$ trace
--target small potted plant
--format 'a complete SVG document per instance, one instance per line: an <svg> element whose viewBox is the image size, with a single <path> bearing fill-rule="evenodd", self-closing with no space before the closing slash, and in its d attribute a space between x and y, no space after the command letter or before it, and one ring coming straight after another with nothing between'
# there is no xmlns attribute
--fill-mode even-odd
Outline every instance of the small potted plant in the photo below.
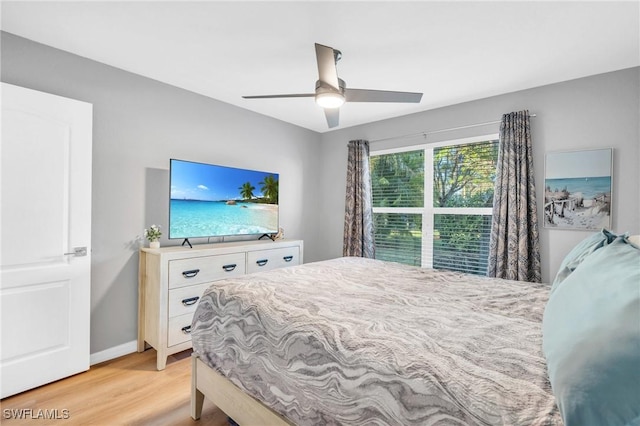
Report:
<svg viewBox="0 0 640 426"><path fill-rule="evenodd" d="M159 237L163 234L160 230L160 226L153 224L149 228L144 230L144 234L145 238L149 241L149 248L156 249L160 247Z"/></svg>

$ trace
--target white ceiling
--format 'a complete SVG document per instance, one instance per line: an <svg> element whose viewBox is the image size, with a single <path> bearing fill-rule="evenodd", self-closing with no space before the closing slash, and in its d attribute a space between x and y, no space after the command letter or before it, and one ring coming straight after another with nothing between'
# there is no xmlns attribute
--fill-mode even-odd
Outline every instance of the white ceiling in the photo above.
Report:
<svg viewBox="0 0 640 426"><path fill-rule="evenodd" d="M338 65L339 76L352 88L424 92L421 104L346 103L341 109L341 128L514 91L640 65L640 9L638 1L617 2L545 1L522 2L396 1L296 1L275 2L219 1L57 2L1 1L2 30L319 132L329 131L322 111L311 98L256 100L242 100L241 95L313 92L317 74L314 47L316 42L341 50L343 56Z"/></svg>

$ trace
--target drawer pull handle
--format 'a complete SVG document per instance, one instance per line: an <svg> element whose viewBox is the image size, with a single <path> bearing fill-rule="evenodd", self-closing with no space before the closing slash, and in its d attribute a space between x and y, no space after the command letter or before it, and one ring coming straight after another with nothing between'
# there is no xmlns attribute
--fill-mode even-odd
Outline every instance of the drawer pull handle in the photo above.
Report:
<svg viewBox="0 0 640 426"><path fill-rule="evenodd" d="M187 325L189 326L182 327L181 331L185 334L190 334L191 332L192 325L191 327L191 325Z"/></svg>
<svg viewBox="0 0 640 426"><path fill-rule="evenodd" d="M289 262L292 261L293 257L292 255L287 255L289 256L284 256L283 259L285 262Z"/></svg>
<svg viewBox="0 0 640 426"><path fill-rule="evenodd" d="M230 272L234 270L236 268L237 264L226 264L228 265L223 265L222 267L225 272Z"/></svg>
<svg viewBox="0 0 640 426"><path fill-rule="evenodd" d="M268 259L260 259L262 260L258 260L257 259L256 264L261 267L267 264L268 263Z"/></svg>
<svg viewBox="0 0 640 426"><path fill-rule="evenodd" d="M190 298L184 299L182 300L182 304L185 306L190 306L195 304L199 299L199 297L192 297Z"/></svg>
<svg viewBox="0 0 640 426"><path fill-rule="evenodd" d="M182 274L185 278L192 278L196 276L200 271L199 269L192 269L194 270L183 271Z"/></svg>

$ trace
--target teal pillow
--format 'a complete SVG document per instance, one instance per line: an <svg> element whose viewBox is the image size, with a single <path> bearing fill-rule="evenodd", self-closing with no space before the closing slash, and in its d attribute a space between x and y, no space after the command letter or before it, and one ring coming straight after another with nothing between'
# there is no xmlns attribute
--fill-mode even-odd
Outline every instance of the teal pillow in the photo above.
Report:
<svg viewBox="0 0 640 426"><path fill-rule="evenodd" d="M601 229L603 230L591 235L576 245L567 255L561 264L551 288L551 292L554 292L557 287L578 267L578 265L592 253L615 240L619 236L605 229Z"/></svg>
<svg viewBox="0 0 640 426"><path fill-rule="evenodd" d="M550 380L556 400L566 426L640 425L640 250L621 237L589 254L551 295L545 309L543 321L543 351L546 358Z"/></svg>

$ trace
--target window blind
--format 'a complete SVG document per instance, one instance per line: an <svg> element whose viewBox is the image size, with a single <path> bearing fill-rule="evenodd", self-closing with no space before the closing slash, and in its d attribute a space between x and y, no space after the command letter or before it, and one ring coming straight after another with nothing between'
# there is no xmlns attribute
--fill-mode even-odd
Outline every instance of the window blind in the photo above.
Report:
<svg viewBox="0 0 640 426"><path fill-rule="evenodd" d="M466 143L441 144L437 147L427 147L414 150L371 154L371 168L376 252L376 258L420 266L428 266L482 275L486 274L491 224L491 211L498 151L498 139L484 139Z"/></svg>
<svg viewBox="0 0 640 426"><path fill-rule="evenodd" d="M489 242L491 227L491 215L466 215L434 214L433 268L446 269L482 275L486 275L489 250Z"/></svg>
<svg viewBox="0 0 640 426"><path fill-rule="evenodd" d="M375 243L376 247L375 258L383 260L402 263L417 266L421 266L422 258L422 214L378 213L374 213Z"/></svg>
<svg viewBox="0 0 640 426"><path fill-rule="evenodd" d="M373 207L424 207L424 150L412 151L376 156L371 158L371 167Z"/></svg>
<svg viewBox="0 0 640 426"><path fill-rule="evenodd" d="M468 144L441 147L433 150L433 207L492 207L494 186L498 152L498 140Z"/></svg>

